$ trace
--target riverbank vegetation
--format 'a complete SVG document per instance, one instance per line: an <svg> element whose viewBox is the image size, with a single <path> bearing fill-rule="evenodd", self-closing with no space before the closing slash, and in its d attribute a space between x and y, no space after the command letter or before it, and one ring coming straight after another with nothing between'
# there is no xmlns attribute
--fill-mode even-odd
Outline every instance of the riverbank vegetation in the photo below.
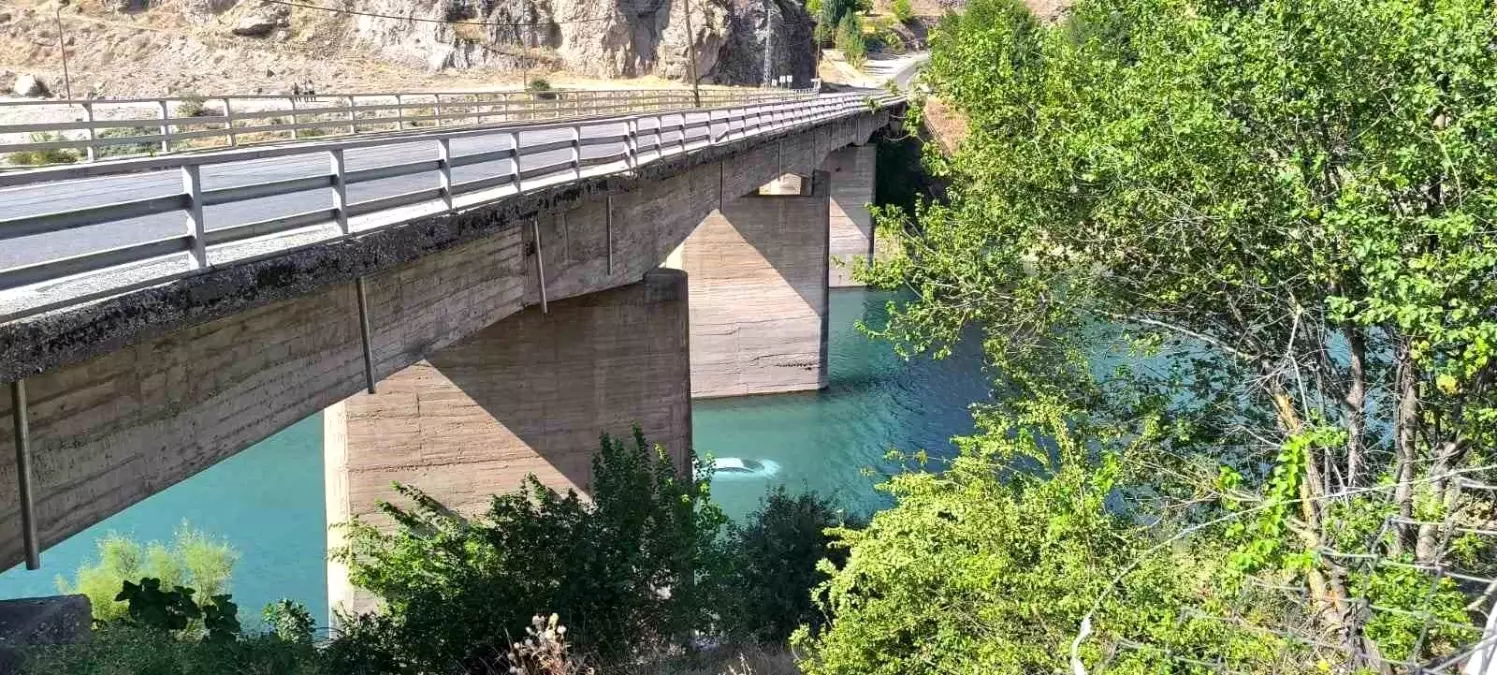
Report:
<svg viewBox="0 0 1497 675"><path fill-rule="evenodd" d="M665 673L771 672L792 661L783 649L785 639L800 625L819 625L825 616L812 604L811 589L826 578L817 566L840 555L831 548L830 528L857 529L828 502L813 495L767 494L760 509L739 524L730 523L710 498L711 464L699 464L691 479L683 479L663 447L650 445L638 429L631 440L604 437L593 464L590 499L549 490L533 479L515 493L496 495L485 512L464 518L413 487L399 486L401 504L385 503L374 518L346 524L348 544L332 555L349 566L351 581L378 600L378 613L341 616L336 627L319 640L306 610L285 600L265 609L266 630L243 629L228 594L206 594L155 578L125 580L110 600L124 607L98 621L99 639L84 645L41 649L33 654L29 672L99 675L122 673L218 673L225 663L237 664L232 672L373 675L524 672L539 675L592 672Z"/></svg>
<svg viewBox="0 0 1497 675"><path fill-rule="evenodd" d="M887 210L879 228L895 234L897 255L864 273L879 286L912 289L915 299L872 330L910 353L941 354L968 326L980 327L998 396L977 412L980 434L962 441L962 457L949 473L900 475L887 486L899 502L854 536L848 562L824 588L832 628L805 641L812 673L970 672L1094 669L1254 672L1401 670L1461 658L1492 612L1494 461L1497 239L1493 233L1497 53L1490 48L1497 18L1485 2L1092 0L1077 3L1061 23L1043 25L1016 1L978 0L939 29L925 83L969 120L971 134L952 156L929 158L949 186L946 202L923 204L917 221Z"/></svg>

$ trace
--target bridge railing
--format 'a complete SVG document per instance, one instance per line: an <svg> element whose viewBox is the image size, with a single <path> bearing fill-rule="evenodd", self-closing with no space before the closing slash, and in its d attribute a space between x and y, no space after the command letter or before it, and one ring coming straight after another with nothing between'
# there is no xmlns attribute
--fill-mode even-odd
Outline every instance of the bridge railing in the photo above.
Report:
<svg viewBox="0 0 1497 675"><path fill-rule="evenodd" d="M65 163L249 146L326 137L436 129L524 121L649 112L695 107L692 91L683 89L322 94L279 96L233 96L126 99L0 101L0 120L43 114L48 121L0 123L0 159L13 166ZM700 90L702 108L815 96L812 90L711 88Z"/></svg>
<svg viewBox="0 0 1497 675"><path fill-rule="evenodd" d="M736 106L431 133L419 136L371 138L171 156L0 174L0 188L15 196L17 190L43 190L53 196L43 202L76 201L78 194L125 196L26 215L0 214L0 250L23 256L8 268L0 258L0 322L201 272L213 265L271 255L381 229L416 218L471 208L538 188L592 176L633 171L638 167L721 143L867 113L903 101L892 95L859 93L763 102ZM75 251L61 256L25 254L46 237ZM160 185L164 176L180 176L180 187ZM263 206L278 199L284 202L265 216ZM157 237L163 222L173 234Z"/></svg>

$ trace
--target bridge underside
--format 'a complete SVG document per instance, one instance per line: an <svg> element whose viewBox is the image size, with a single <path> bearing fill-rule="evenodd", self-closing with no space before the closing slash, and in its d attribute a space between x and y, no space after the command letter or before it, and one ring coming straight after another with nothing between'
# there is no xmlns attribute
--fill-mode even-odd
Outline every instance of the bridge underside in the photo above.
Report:
<svg viewBox="0 0 1497 675"><path fill-rule="evenodd" d="M812 176L832 150L863 142L888 120L886 112L837 122L792 135L699 153L625 179L613 178L514 198L487 208L424 220L354 241L236 265L122 297L0 328L5 347L0 379L25 377L29 396L35 518L43 546L49 546L247 447L292 423L360 393L366 383L354 279L366 280L373 372L390 395L425 400L406 386L454 384L497 371L492 359L517 326L538 336L558 317L614 306L612 320L591 319L592 330L617 335L632 329L626 312L641 311L652 328L664 309L619 299L650 292L647 277L719 207L731 218L735 199L787 173ZM678 449L689 447L689 407L675 404L683 378L670 374L651 392L604 378L578 379L576 393L602 397L554 419L512 424L524 410L504 407L505 384L458 388L469 398L448 428L500 453L519 448L550 462L553 447L592 452L600 427L553 434L548 424L617 427L625 420L660 423L649 435ZM0 461L0 532L21 532L16 466ZM503 491L514 477L541 466L532 459L514 460L502 477L452 487L453 495ZM553 484L563 487L585 481L578 455L551 465ZM358 467L359 405L350 401L345 467ZM15 456L9 399L0 400L0 457ZM816 322L825 321L826 245L822 243L819 300L803 298ZM0 537L0 566L22 560L20 536ZM377 493L345 491L348 515L365 512ZM824 330L817 324L820 360L813 373L825 384ZM536 361L534 388L558 377ZM649 395L654 411L614 403ZM396 467L408 475L424 461L417 457ZM698 316L692 312L692 336L698 335ZM616 372L594 363L594 374ZM669 331L650 340L670 342Z"/></svg>

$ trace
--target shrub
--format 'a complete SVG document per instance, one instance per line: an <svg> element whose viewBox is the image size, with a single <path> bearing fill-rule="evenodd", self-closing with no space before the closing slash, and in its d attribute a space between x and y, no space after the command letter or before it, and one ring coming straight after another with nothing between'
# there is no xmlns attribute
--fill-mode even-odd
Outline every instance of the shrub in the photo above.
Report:
<svg viewBox="0 0 1497 675"><path fill-rule="evenodd" d="M96 157L108 157L142 155L154 154L159 146L158 142L150 141L143 141L135 143L115 144L100 146L96 149ZM99 138L128 138L138 136L154 135L159 132L156 127L116 127L105 129L97 134Z"/></svg>
<svg viewBox="0 0 1497 675"><path fill-rule="evenodd" d="M398 528L389 534L359 520L348 524L348 545L333 556L349 565L351 581L377 595L388 608L388 619L364 618L354 626L378 658L398 656L418 669L445 669L456 662L477 669L502 660L509 643L505 636L521 634L539 607L554 612L576 632L568 635L582 652L610 663L678 642L694 629L708 625L714 592L710 574L720 568L715 541L726 519L709 500L710 470L702 466L695 480L682 480L663 448L649 446L637 428L632 444L603 435L600 453L594 458L592 502L587 502L571 492L562 497L531 476L518 492L494 497L486 512L470 520L452 513L428 496L409 486L396 486L414 505L409 509L381 503L381 511L393 518ZM366 658L353 651L346 658Z"/></svg>
<svg viewBox="0 0 1497 675"><path fill-rule="evenodd" d="M109 621L125 618L129 606L123 601L115 599L124 583L148 577L158 579L164 587L186 586L197 589L207 598L226 592L233 566L238 554L226 543L213 539L184 522L178 529L172 548L155 541L145 545L115 533L108 534L97 542L99 561L80 565L71 584L60 575L55 582L62 594L79 593L90 598L94 620Z"/></svg>
<svg viewBox="0 0 1497 675"><path fill-rule="evenodd" d="M15 166L38 166L78 162L79 156L77 150L64 148L50 148L15 152L7 155L8 163ZM31 143L40 143L67 140L60 134L40 132L30 134L29 139Z"/></svg>
<svg viewBox="0 0 1497 675"><path fill-rule="evenodd" d="M843 17L838 25L835 37L835 46L842 51L848 63L860 67L866 62L867 48L862 32L861 22L856 13L848 13Z"/></svg>
<svg viewBox="0 0 1497 675"><path fill-rule="evenodd" d="M902 23L908 23L914 18L911 0L894 0L891 9L892 13L896 20Z"/></svg>
<svg viewBox="0 0 1497 675"><path fill-rule="evenodd" d="M876 31L872 40L865 40L865 44L871 49L875 49L882 52L898 54L905 52L906 46L902 37L892 26L881 26Z"/></svg>
<svg viewBox="0 0 1497 675"><path fill-rule="evenodd" d="M183 117L199 117L216 115L217 111L206 104L205 98L195 95L189 95L182 98L175 108L175 116L180 118Z"/></svg>
<svg viewBox="0 0 1497 675"><path fill-rule="evenodd" d="M289 599L281 599L266 606L262 612L262 619L271 632L282 640L299 643L312 644L315 622L306 607Z"/></svg>
<svg viewBox="0 0 1497 675"><path fill-rule="evenodd" d="M534 78L526 86L526 91L531 92L537 99L548 100L555 99L557 96L548 80L541 78Z"/></svg>
<svg viewBox="0 0 1497 675"><path fill-rule="evenodd" d="M789 496L782 487L768 494L743 526L731 526L726 541L730 566L724 585L725 599L721 620L724 632L733 639L761 643L782 643L799 626L808 624L818 631L824 618L813 603L812 589L827 578L818 567L819 560L827 559L839 567L846 559L846 550L829 548L829 529L841 526L856 527L845 523L831 501L812 494Z"/></svg>
<svg viewBox="0 0 1497 675"><path fill-rule="evenodd" d="M227 642L201 642L181 639L159 631L122 625L110 625L96 631L92 639L84 643L31 648L25 652L26 661L21 672L38 675L202 675L231 673L237 675L332 675L335 671L325 668L317 649L311 645L288 642L271 635L254 635Z"/></svg>

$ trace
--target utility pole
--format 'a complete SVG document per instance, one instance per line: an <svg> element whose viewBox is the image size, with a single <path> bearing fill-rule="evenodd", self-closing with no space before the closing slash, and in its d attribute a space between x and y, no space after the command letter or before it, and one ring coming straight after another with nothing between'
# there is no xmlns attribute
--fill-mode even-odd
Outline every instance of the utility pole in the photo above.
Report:
<svg viewBox="0 0 1497 675"><path fill-rule="evenodd" d="M61 58L66 98L72 100L72 96L66 50L63 34L63 26L60 15L60 9L66 0L59 0L54 5L54 15L58 33L57 38L58 47Z"/></svg>
<svg viewBox="0 0 1497 675"><path fill-rule="evenodd" d="M690 0L683 0L683 9L685 17L685 26L687 34L687 40L686 55L688 63L688 75L691 81L693 100L695 108L701 107L695 56L695 34L692 27L690 7Z"/></svg>
<svg viewBox="0 0 1497 675"><path fill-rule="evenodd" d="M773 12L775 5L773 0L765 0L765 20L766 24L765 41L765 50L763 66L764 76L762 87L772 87L776 84L774 75L773 58L773 37L775 30Z"/></svg>

